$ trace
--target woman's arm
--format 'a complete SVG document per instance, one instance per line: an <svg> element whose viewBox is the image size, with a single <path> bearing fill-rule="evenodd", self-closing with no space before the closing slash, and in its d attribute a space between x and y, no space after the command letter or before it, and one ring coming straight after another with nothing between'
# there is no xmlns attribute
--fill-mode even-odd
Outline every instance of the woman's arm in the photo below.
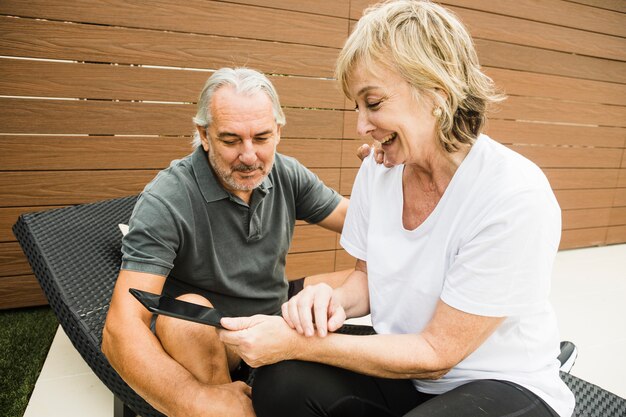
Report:
<svg viewBox="0 0 626 417"><path fill-rule="evenodd" d="M257 367L285 360L302 360L327 364L374 376L389 378L439 378L479 347L502 322L505 318L481 316L465 313L439 301L433 318L421 334L357 336L338 334L329 334L325 337L317 335L309 337L294 331L280 317L256 316L249 318L235 318L223 319L222 324L231 331L220 331L220 339L235 349L250 366Z"/></svg>
<svg viewBox="0 0 626 417"><path fill-rule="evenodd" d="M456 309L439 300L433 319L421 334L357 336L334 334L324 338L317 337L312 340L300 341L295 351L294 359L319 362L375 376L389 378L434 378L441 377L479 347L502 322L505 318L473 315Z"/></svg>

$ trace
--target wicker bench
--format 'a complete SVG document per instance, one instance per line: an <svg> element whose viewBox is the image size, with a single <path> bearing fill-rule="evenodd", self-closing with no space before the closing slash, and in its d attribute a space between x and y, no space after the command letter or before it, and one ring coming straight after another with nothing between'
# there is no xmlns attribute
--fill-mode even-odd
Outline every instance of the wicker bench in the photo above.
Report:
<svg viewBox="0 0 626 417"><path fill-rule="evenodd" d="M136 196L22 215L12 228L51 306L64 330L75 347L94 372L113 393L116 400L115 417L127 417L136 414L145 417L162 416L130 388L113 369L100 349L103 327L121 260L121 233L116 225L128 222L137 197ZM573 391L577 400L574 417L597 417L626 416L626 400L574 376L562 372L561 377ZM356 326L348 326L344 332L356 334L368 333L367 329Z"/></svg>

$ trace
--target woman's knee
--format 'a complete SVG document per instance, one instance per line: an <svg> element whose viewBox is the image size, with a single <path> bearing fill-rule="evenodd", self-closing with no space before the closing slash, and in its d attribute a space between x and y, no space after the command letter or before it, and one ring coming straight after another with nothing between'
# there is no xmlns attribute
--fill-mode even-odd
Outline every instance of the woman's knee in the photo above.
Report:
<svg viewBox="0 0 626 417"><path fill-rule="evenodd" d="M315 363L295 361L286 361L260 368L256 371L252 388L252 401L258 417L307 416L319 416L326 415L323 410L330 404L336 401L338 393L332 388L333 380L328 376L327 366Z"/></svg>
<svg viewBox="0 0 626 417"><path fill-rule="evenodd" d="M253 382L253 393L252 395L253 401L272 402L282 402L296 399L293 397L302 394L307 384L306 380L307 376L306 366L303 366L303 362L295 361L286 361L262 367L256 370Z"/></svg>

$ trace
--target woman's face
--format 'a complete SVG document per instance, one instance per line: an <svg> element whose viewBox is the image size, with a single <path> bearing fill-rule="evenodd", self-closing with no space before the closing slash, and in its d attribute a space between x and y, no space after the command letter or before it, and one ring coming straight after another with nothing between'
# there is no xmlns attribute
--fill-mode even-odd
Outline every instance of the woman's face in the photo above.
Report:
<svg viewBox="0 0 626 417"><path fill-rule="evenodd" d="M417 96L414 89L397 73L380 65L374 67L373 71L359 63L351 73L349 79L349 93L355 100L358 113L357 130L358 134L364 137L368 135L381 144L384 151L386 165L411 164L419 164L425 161L431 153L437 151L436 119L433 115L434 102L428 95Z"/></svg>

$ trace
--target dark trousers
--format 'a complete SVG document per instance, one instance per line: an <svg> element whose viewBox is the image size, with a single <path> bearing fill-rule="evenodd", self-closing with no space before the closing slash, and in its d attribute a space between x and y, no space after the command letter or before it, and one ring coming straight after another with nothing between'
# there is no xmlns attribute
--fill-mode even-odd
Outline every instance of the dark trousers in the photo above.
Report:
<svg viewBox="0 0 626 417"><path fill-rule="evenodd" d="M521 386L505 381L481 380L468 383L441 395L424 394L416 391L410 380L395 380L367 376L342 369L315 363L295 361L287 361L258 369L255 375L252 392L254 408L258 417L413 417L481 417L485 416L512 417L559 417L556 413L536 395Z"/></svg>

